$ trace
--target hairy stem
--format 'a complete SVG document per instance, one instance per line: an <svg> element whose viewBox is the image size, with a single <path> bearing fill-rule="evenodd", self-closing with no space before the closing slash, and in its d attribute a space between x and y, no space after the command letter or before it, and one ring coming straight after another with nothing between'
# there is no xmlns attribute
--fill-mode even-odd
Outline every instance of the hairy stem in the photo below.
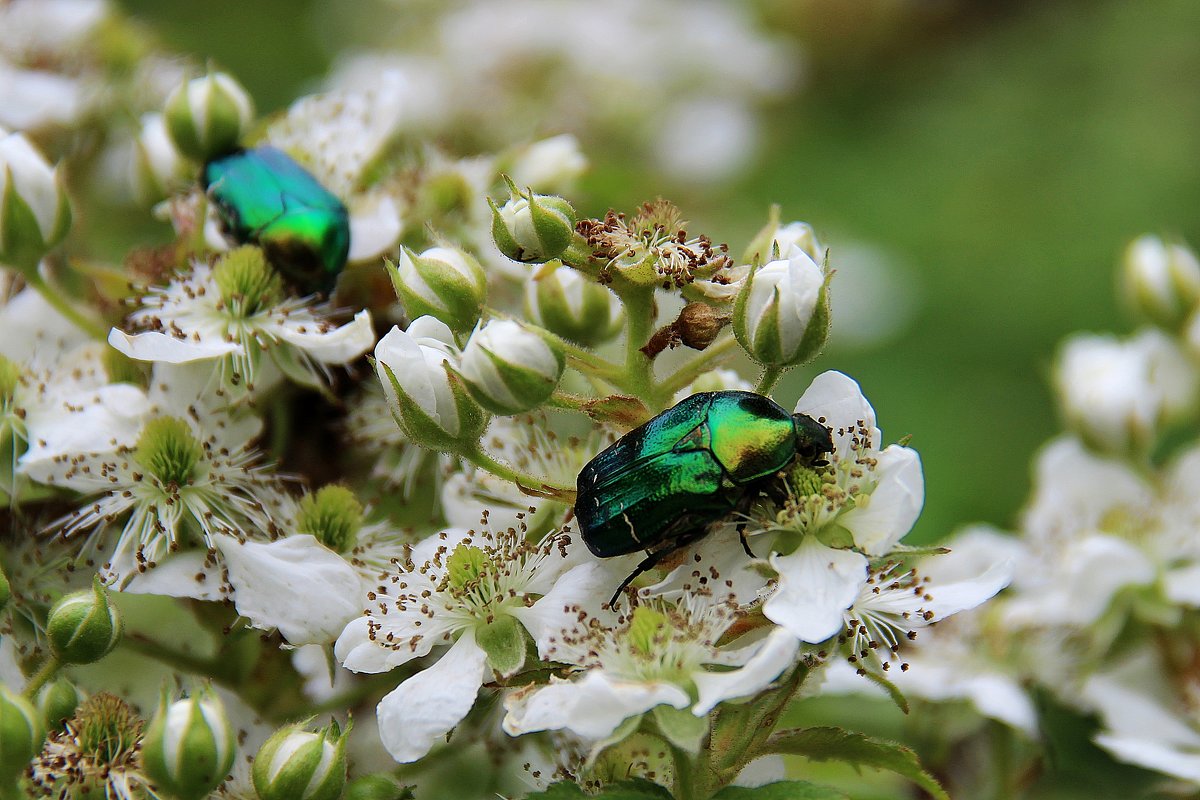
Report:
<svg viewBox="0 0 1200 800"><path fill-rule="evenodd" d="M775 366L766 366L760 378L756 387L756 392L760 394L767 395L771 392L784 372L783 368Z"/></svg>
<svg viewBox="0 0 1200 800"><path fill-rule="evenodd" d="M47 659L29 680L24 690L24 694L31 699L35 697L38 691L51 679L57 674L62 664L56 656L50 655Z"/></svg>
<svg viewBox="0 0 1200 800"><path fill-rule="evenodd" d="M738 345L737 340L731 333L711 345L699 354L683 365L672 375L663 381L660 387L661 392L666 396L670 397L687 386L704 373L715 368L734 352Z"/></svg>
<svg viewBox="0 0 1200 800"><path fill-rule="evenodd" d="M464 451L461 456L474 465L502 479L515 484L523 491L534 496L547 497L569 503L574 503L575 489L550 483L545 479L517 469L496 459L476 445L474 449Z"/></svg>

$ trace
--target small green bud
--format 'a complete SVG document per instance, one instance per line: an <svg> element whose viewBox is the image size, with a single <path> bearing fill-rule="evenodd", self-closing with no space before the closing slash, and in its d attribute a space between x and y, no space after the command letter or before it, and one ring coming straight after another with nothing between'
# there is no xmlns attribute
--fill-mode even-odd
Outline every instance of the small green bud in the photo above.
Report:
<svg viewBox="0 0 1200 800"><path fill-rule="evenodd" d="M525 304L529 320L556 334L583 346L594 346L610 340L619 334L623 326L623 308L618 298L607 288L589 279L571 267L559 266L553 269L547 268L530 277L526 284Z"/></svg>
<svg viewBox="0 0 1200 800"><path fill-rule="evenodd" d="M346 766L345 747L350 727L341 733L335 722L319 732L304 731L298 724L282 728L270 737L259 750L252 765L252 780L260 800L337 800L346 783Z"/></svg>
<svg viewBox="0 0 1200 800"><path fill-rule="evenodd" d="M510 181L510 199L500 208L489 198L493 218L492 231L494 240L500 252L512 260L525 263L542 263L562 255L575 237L576 214L572 206L564 199L558 196L534 194L531 190L521 194Z"/></svg>
<svg viewBox="0 0 1200 800"><path fill-rule="evenodd" d="M565 357L560 344L527 326L513 320L495 320L475 329L463 353L460 373L479 403L495 413L509 415L531 410L547 400L555 390L565 368Z"/></svg>
<svg viewBox="0 0 1200 800"><path fill-rule="evenodd" d="M1126 248L1122 268L1122 289L1126 300L1137 314L1166 329L1176 332L1200 304L1200 262L1194 252L1182 243L1164 241L1158 237L1146 235L1135 240Z"/></svg>
<svg viewBox="0 0 1200 800"><path fill-rule="evenodd" d="M0 785L12 783L41 748L45 733L42 717L29 701L0 683Z"/></svg>
<svg viewBox="0 0 1200 800"><path fill-rule="evenodd" d="M115 647L121 635L122 623L116 608L111 605L107 591L97 575L93 581L93 589L74 593L63 598L50 609L46 624L46 635L54 656L63 664L85 664L94 662L104 657Z"/></svg>
<svg viewBox="0 0 1200 800"><path fill-rule="evenodd" d="M449 247L435 247L418 254L402 246L397 263L387 262L387 268L397 295L411 318L430 316L440 320L454 330L463 331L471 329L479 319L487 292L487 277L482 267L476 259L461 250Z"/></svg>
<svg viewBox="0 0 1200 800"><path fill-rule="evenodd" d="M399 784L392 777L378 773L361 776L350 782L342 796L342 800L412 800L412 790Z"/></svg>
<svg viewBox="0 0 1200 800"><path fill-rule="evenodd" d="M25 271L35 270L42 257L65 237L70 228L72 219L69 201L58 169L51 166L23 134L0 131L0 263Z"/></svg>
<svg viewBox="0 0 1200 800"><path fill-rule="evenodd" d="M57 730L62 728L64 722L71 719L84 697L80 690L68 680L61 678L45 685L37 694L35 701L48 730Z"/></svg>
<svg viewBox="0 0 1200 800"><path fill-rule="evenodd" d="M174 145L180 153L198 162L205 162L233 152L253 121L254 115L253 103L248 93L236 80L226 73L211 72L205 76L191 80L175 88L168 97L164 109L167 130Z"/></svg>
<svg viewBox="0 0 1200 800"><path fill-rule="evenodd" d="M346 553L354 548L358 531L362 528L363 507L350 489L339 485L329 485L301 499L297 527L300 533L311 534L327 547L339 553Z"/></svg>
<svg viewBox="0 0 1200 800"><path fill-rule="evenodd" d="M773 261L750 272L738 294L734 304L733 325L735 337L752 359L763 365L785 367L806 363L818 355L828 338L830 319L828 290L829 274L801 250L793 248L787 258Z"/></svg>
<svg viewBox="0 0 1200 800"><path fill-rule="evenodd" d="M154 781L157 788L176 800L198 800L206 796L222 782L232 767L236 751L235 732L219 699L208 689L190 697L169 704L164 694L155 717L151 721L142 744L142 761L147 774Z"/></svg>

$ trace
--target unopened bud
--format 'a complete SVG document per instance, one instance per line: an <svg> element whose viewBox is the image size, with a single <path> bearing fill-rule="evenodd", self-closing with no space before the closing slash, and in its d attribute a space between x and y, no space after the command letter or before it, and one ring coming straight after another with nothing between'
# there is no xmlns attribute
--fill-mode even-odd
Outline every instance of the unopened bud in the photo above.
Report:
<svg viewBox="0 0 1200 800"><path fill-rule="evenodd" d="M430 316L440 320L457 332L470 330L478 321L487 293L487 275L477 260L463 251L448 247L434 247L418 255L406 248L401 248L399 259L395 264L388 263L387 268L396 292L410 318Z"/></svg>
<svg viewBox="0 0 1200 800"><path fill-rule="evenodd" d="M191 80L175 88L168 97L164 109L167 130L178 152L196 161L203 163L233 152L253 121L254 115L253 103L248 93L234 78L224 72L211 72L205 76Z"/></svg>
<svg viewBox="0 0 1200 800"><path fill-rule="evenodd" d="M796 221L781 226L779 219L779 206L772 206L768 223L758 231L749 244L742 258L742 263L764 263L788 257L792 247L798 247L818 264L824 259L824 249L818 240L812 227L808 223Z"/></svg>
<svg viewBox="0 0 1200 800"><path fill-rule="evenodd" d="M734 307L733 324L736 338L749 355L760 364L778 367L798 365L809 361L821 351L828 336L830 323L828 288L829 275L799 248L793 248L787 258L770 262L750 272L738 294Z"/></svg>
<svg viewBox="0 0 1200 800"><path fill-rule="evenodd" d="M510 199L502 206L498 207L489 199L493 217L492 231L494 240L501 253L515 261L529 263L544 263L562 254L571 243L575 235L576 214L572 206L564 199L557 196L536 194L530 191L521 194L510 182Z"/></svg>
<svg viewBox="0 0 1200 800"><path fill-rule="evenodd" d="M362 776L350 782L346 788L341 800L408 800L413 796L410 788L401 785L393 778L384 774L377 773Z"/></svg>
<svg viewBox="0 0 1200 800"><path fill-rule="evenodd" d="M350 727L343 734L334 722L328 727L318 732L307 732L297 725L283 728L271 736L262 746L255 757L252 768L252 780L260 800L337 800L346 783L346 767L345 746Z"/></svg>
<svg viewBox="0 0 1200 800"><path fill-rule="evenodd" d="M142 759L146 772L155 783L156 789L177 800L198 800L206 796L222 782L232 767L236 751L235 732L219 699L209 689L170 704L164 696L143 740Z"/></svg>
<svg viewBox="0 0 1200 800"><path fill-rule="evenodd" d="M1134 240L1126 250L1122 270L1123 290L1127 300L1136 312L1155 324L1172 331L1177 330L1200 304L1200 262L1193 251L1181 243L1164 241L1158 237L1146 235Z"/></svg>
<svg viewBox="0 0 1200 800"><path fill-rule="evenodd" d="M610 340L620 333L623 323L623 308L617 297L607 288L591 280L572 267L562 266L552 269L548 265L543 275L541 270L526 282L526 311L531 321L564 338L584 346L594 346Z"/></svg>
<svg viewBox="0 0 1200 800"><path fill-rule="evenodd" d="M475 398L486 408L498 414L511 415L532 409L549 399L557 386L565 367L565 358L560 346L548 337L518 322L510 320L495 320L476 329L464 350L460 371Z"/></svg>
<svg viewBox="0 0 1200 800"><path fill-rule="evenodd" d="M22 270L35 270L42 257L65 237L71 226L71 212L67 195L57 168L50 165L25 136L19 133L6 133L0 130L0 263Z"/></svg>
<svg viewBox="0 0 1200 800"><path fill-rule="evenodd" d="M40 749L45 735L45 731L41 716L31 703L19 694L0 683L0 784L11 784Z"/></svg>
<svg viewBox="0 0 1200 800"><path fill-rule="evenodd" d="M36 696L37 707L46 725L47 729L54 730L60 729L65 721L70 719L84 698L79 689L68 680L61 678L43 686Z"/></svg>
<svg viewBox="0 0 1200 800"><path fill-rule="evenodd" d="M143 117L141 131L133 144L134 149L131 178L135 197L141 202L149 205L164 199L185 183L187 176L186 163L175 146L167 130L165 119L162 114L148 114Z"/></svg>
<svg viewBox="0 0 1200 800"><path fill-rule="evenodd" d="M95 576L92 589L74 593L63 598L49 611L46 624L46 635L52 651L57 659L64 664L82 664L91 663L104 657L115 647L120 638L122 627L120 616L109 600L108 593L99 578Z"/></svg>

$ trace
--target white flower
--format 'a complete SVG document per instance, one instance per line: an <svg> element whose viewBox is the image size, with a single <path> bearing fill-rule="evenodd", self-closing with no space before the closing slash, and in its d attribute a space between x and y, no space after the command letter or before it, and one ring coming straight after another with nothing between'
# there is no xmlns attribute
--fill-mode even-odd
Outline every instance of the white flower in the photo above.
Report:
<svg viewBox="0 0 1200 800"><path fill-rule="evenodd" d="M518 151L506 167L506 172L516 185L532 187L535 191L561 193L572 188L575 182L587 169L588 161L581 151L577 138L570 134L561 134L531 143Z"/></svg>
<svg viewBox="0 0 1200 800"><path fill-rule="evenodd" d="M1173 340L1158 330L1146 330L1125 341L1103 335L1077 335L1067 340L1060 349L1055 370L1055 386L1067 423L1093 447L1115 453L1142 452L1152 447L1163 426L1189 411L1196 398L1198 382L1196 370Z"/></svg>
<svg viewBox="0 0 1200 800"><path fill-rule="evenodd" d="M222 72L210 72L204 76L187 81L176 88L167 99L164 109L165 124L175 146L181 153L200 163L229 154L235 150L254 119L253 101L244 88L231 76Z"/></svg>
<svg viewBox="0 0 1200 800"><path fill-rule="evenodd" d="M115 328L110 333L109 344L132 359L179 364L211 360L224 388L241 392L261 388L256 383L265 355L284 375L304 385L322 387L328 374L328 365L349 363L370 349L375 339L369 311L360 311L351 322L338 326L324 318L323 309L307 300L283 297L281 282L256 248L243 247L224 255L213 268L201 262L194 265L190 273L163 287L157 287L141 300L143 308L129 316L129 324L147 331L131 334Z"/></svg>
<svg viewBox="0 0 1200 800"><path fill-rule="evenodd" d="M56 166L52 168L23 134L0 131L0 262L23 270L34 269L42 256L65 237L71 225L71 212L66 192Z"/></svg>
<svg viewBox="0 0 1200 800"><path fill-rule="evenodd" d="M532 687L507 697L504 730L514 735L544 730L566 730L591 741L605 743L629 719L654 710L659 726L678 733L678 743L695 750L708 725L680 723L668 709L687 709L693 717L704 717L724 700L756 695L793 664L799 642L780 628L758 642L735 650L723 650L715 644L736 618L735 609L708 596L688 594L676 606L660 600L639 605L629 617L619 619L616 628L580 612L569 627L549 639L542 657L580 667L569 679L551 678L549 685Z"/></svg>
<svg viewBox="0 0 1200 800"><path fill-rule="evenodd" d="M824 270L805 252L796 246L781 259L772 261L751 272L741 287L734 305L733 322L734 333L742 347L759 363L777 366L785 366L803 363L814 357L824 345L829 327L827 276Z"/></svg>
<svg viewBox="0 0 1200 800"><path fill-rule="evenodd" d="M477 439L485 424L484 414L451 369L457 367L460 356L453 334L445 324L428 315L414 320L405 332L394 326L375 347L376 372L396 420L410 441L438 449L449 449L460 442Z"/></svg>
<svg viewBox="0 0 1200 800"><path fill-rule="evenodd" d="M481 404L497 414L512 414L530 410L548 399L557 386L565 367L565 359L561 348L551 339L523 324L512 320L494 320L476 328L463 352L459 371Z"/></svg>
<svg viewBox="0 0 1200 800"><path fill-rule="evenodd" d="M524 526L501 532L444 531L414 546L409 561L401 564L369 594L366 614L347 625L334 650L345 668L358 672L383 672L429 654L436 647L450 645L435 664L405 681L380 701L377 711L383 744L398 762L417 761L467 714L487 674L513 675L523 666L527 636L543 641L547 629L561 622L563 607L593 601L602 568L592 563L572 567L562 535L551 535L535 546L526 542Z"/></svg>
<svg viewBox="0 0 1200 800"><path fill-rule="evenodd" d="M1200 304L1200 261L1186 245L1176 242L1167 242L1156 236L1144 235L1133 241L1126 249L1123 264L1123 291L1128 302L1142 315L1155 323L1168 328L1177 328Z"/></svg>

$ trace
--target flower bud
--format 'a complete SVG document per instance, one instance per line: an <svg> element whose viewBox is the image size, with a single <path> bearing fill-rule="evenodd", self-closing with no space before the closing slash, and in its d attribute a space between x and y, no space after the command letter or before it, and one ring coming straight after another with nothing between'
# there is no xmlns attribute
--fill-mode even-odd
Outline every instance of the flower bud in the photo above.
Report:
<svg viewBox="0 0 1200 800"><path fill-rule="evenodd" d="M1146 235L1134 240L1126 250L1122 269L1123 291L1127 300L1138 314L1166 329L1176 330L1200 304L1200 263L1193 251L1181 243L1165 242L1158 237Z"/></svg>
<svg viewBox="0 0 1200 800"><path fill-rule="evenodd" d="M751 357L761 364L778 367L797 365L809 361L820 352L828 336L830 322L828 290L829 275L799 248L793 248L785 259L773 261L749 273L735 301L733 319L734 332L738 341Z"/></svg>
<svg viewBox="0 0 1200 800"><path fill-rule="evenodd" d="M41 747L45 732L41 716L29 701L3 684L0 684L0 785L9 784L19 775Z"/></svg>
<svg viewBox="0 0 1200 800"><path fill-rule="evenodd" d="M113 649L119 640L122 626L119 614L111 604L106 590L99 578L95 576L92 589L74 593L63 598L50 610L46 624L46 635L53 653L60 662L67 664L87 664L101 659Z"/></svg>
<svg viewBox="0 0 1200 800"><path fill-rule="evenodd" d="M557 344L532 329L512 320L496 320L476 328L463 353L460 373L476 398L484 407L498 414L511 415L532 409L549 398L557 386L565 367L564 353Z"/></svg>
<svg viewBox="0 0 1200 800"><path fill-rule="evenodd" d="M576 214L572 206L563 197L535 194L529 191L522 194L510 183L511 198L500 208L489 199L493 217L492 230L494 240L499 250L508 258L519 262L543 263L561 255L571 243L575 235Z"/></svg>
<svg viewBox="0 0 1200 800"><path fill-rule="evenodd" d="M378 773L360 776L348 784L341 800L404 800L413 796L410 789L397 783L395 779L385 774Z"/></svg>
<svg viewBox="0 0 1200 800"><path fill-rule="evenodd" d="M788 257L793 246L798 247L816 262L820 263L824 257L824 249L818 241L812 228L808 223L796 221L785 225L780 225L778 217L779 211L778 207L772 207L770 220L752 239L743 256L742 263L763 263Z"/></svg>
<svg viewBox="0 0 1200 800"><path fill-rule="evenodd" d="M586 347L594 346L610 340L621 332L623 321L623 308L617 297L607 288L590 280L571 267L561 266L531 277L526 283L526 312L531 321L562 337Z"/></svg>
<svg viewBox="0 0 1200 800"><path fill-rule="evenodd" d="M411 441L429 448L451 451L478 440L486 424L486 415L467 390L461 378L452 370L459 356L450 329L439 320L426 316L413 321L406 332L395 327L379 341L374 352L376 370L391 408L401 428Z"/></svg>
<svg viewBox="0 0 1200 800"><path fill-rule="evenodd" d="M148 114L143 117L141 131L133 144L134 148L131 179L134 195L139 201L149 205L164 199L187 180L186 162L176 148L168 133L165 120L162 114Z"/></svg>
<svg viewBox="0 0 1200 800"><path fill-rule="evenodd" d="M1078 335L1067 340L1060 349L1054 371L1054 383L1066 422L1084 441L1097 450L1125 455L1143 453L1152 448L1163 427L1189 412L1195 401L1198 384L1196 369L1172 339L1156 329L1149 329L1124 342L1112 336Z"/></svg>
<svg viewBox="0 0 1200 800"><path fill-rule="evenodd" d="M168 704L165 694L145 735L142 746L142 758L145 771L154 782L157 789L177 800L198 800L205 797L223 781L232 767L236 751L235 731L219 699L209 689L187 698Z"/></svg>
<svg viewBox="0 0 1200 800"><path fill-rule="evenodd" d="M588 161L581 151L577 138L571 134L560 134L530 144L518 152L506 168L514 183L531 187L544 192L562 192L571 187L577 178L588 168Z"/></svg>
<svg viewBox="0 0 1200 800"><path fill-rule="evenodd" d="M57 168L51 166L23 134L0 132L0 263L23 270L33 270L45 254L65 237L71 225L71 212L67 195Z"/></svg>
<svg viewBox="0 0 1200 800"><path fill-rule="evenodd" d="M60 678L43 686L36 696L37 707L48 729L53 730L61 729L63 723L71 718L84 698L79 689L68 680Z"/></svg>
<svg viewBox="0 0 1200 800"><path fill-rule="evenodd" d="M305 731L297 725L281 728L265 742L255 757L252 768L252 780L260 800L336 800L343 790L346 780L345 744L350 728L341 733L335 722L319 732Z"/></svg>
<svg viewBox="0 0 1200 800"><path fill-rule="evenodd" d="M487 292L487 278L482 266L471 256L460 250L448 247L431 248L418 255L402 246L398 262L386 264L395 290L410 318L430 316L440 320L454 330L469 331L478 321Z"/></svg>
<svg viewBox="0 0 1200 800"><path fill-rule="evenodd" d="M202 163L230 153L237 149L239 142L253 121L254 113L252 100L244 88L230 75L220 72L211 72L204 76L188 81L175 88L168 97L164 109L167 130L177 150L189 158Z"/></svg>

